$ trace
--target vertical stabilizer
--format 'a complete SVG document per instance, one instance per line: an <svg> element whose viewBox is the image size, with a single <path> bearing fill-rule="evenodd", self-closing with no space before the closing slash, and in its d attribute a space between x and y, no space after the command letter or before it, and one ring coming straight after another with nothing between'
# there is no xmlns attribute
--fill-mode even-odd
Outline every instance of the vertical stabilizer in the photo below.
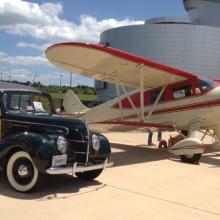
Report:
<svg viewBox="0 0 220 220"><path fill-rule="evenodd" d="M89 110L80 100L76 94L71 90L68 90L64 96L63 104L64 108L65 111L70 113L81 112L85 112Z"/></svg>

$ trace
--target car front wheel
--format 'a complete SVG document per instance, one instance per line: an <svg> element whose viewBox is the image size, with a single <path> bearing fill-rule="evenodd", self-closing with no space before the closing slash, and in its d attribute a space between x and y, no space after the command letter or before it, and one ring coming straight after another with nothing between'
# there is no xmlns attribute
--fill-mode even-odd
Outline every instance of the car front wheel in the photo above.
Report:
<svg viewBox="0 0 220 220"><path fill-rule="evenodd" d="M39 183L40 177L39 172L35 166L30 156L27 152L23 151L18 151L11 155L9 159L7 164L6 171L7 178L10 184L16 191L23 192L28 192L34 190Z"/></svg>

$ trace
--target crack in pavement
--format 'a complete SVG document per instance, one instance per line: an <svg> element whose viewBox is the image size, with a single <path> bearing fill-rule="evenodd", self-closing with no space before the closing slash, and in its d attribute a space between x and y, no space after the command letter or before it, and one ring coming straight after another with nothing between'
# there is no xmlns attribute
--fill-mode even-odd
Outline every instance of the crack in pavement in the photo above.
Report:
<svg viewBox="0 0 220 220"><path fill-rule="evenodd" d="M134 194L144 197L153 198L151 199L159 200L165 202L171 203L172 204L184 207L195 210L202 212L211 214L216 216L220 216L220 213L215 212L208 210L192 206L188 205L178 202L166 199L151 195L142 193L127 189L120 187L115 186L108 184L106 184L106 186L123 191Z"/></svg>
<svg viewBox="0 0 220 220"><path fill-rule="evenodd" d="M102 189L107 186L105 185L107 184L102 184L101 186L97 187L94 188L88 191L84 192L80 192L73 194L65 196L59 196L57 193L51 194L45 197L39 199L36 201L46 201L58 199L66 199L72 197L76 197L91 193ZM92 187L86 187L86 189L90 189Z"/></svg>
<svg viewBox="0 0 220 220"><path fill-rule="evenodd" d="M107 187L130 193L135 194L139 196L145 197L153 199L158 200L176 205L187 208L195 210L202 212L211 214L216 216L220 216L220 213L219 213L205 209L200 208L188 205L183 203L170 200L147 194L142 193L127 189L120 187L115 186L110 184L102 184L101 186L97 187L94 188L90 190L90 188L92 187L86 187L86 189L89 189L89 191L76 193L77 194L73 194L66 196L60 196L57 194L52 194L37 200L38 201L46 201L58 199L65 199L73 197L76 197L91 193L98 191Z"/></svg>

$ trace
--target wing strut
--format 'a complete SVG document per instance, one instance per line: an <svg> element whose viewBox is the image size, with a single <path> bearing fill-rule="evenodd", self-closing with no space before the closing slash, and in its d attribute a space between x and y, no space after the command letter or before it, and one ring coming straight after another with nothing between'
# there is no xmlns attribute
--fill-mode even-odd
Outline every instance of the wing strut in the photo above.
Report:
<svg viewBox="0 0 220 220"><path fill-rule="evenodd" d="M147 121L151 116L157 105L162 95L166 88L166 86L162 87L162 88L154 103L151 109L146 118Z"/></svg>
<svg viewBox="0 0 220 220"><path fill-rule="evenodd" d="M144 70L144 66L142 63L140 66L141 70L140 68L140 107L141 121L144 122L144 78L143 80L144 74L143 76Z"/></svg>
<svg viewBox="0 0 220 220"><path fill-rule="evenodd" d="M135 111L139 119L141 120L141 117L138 111L133 102L128 94L128 93L124 86L122 84L120 85L123 91L130 103L132 107Z"/></svg>
<svg viewBox="0 0 220 220"><path fill-rule="evenodd" d="M124 117L122 106L121 100L120 87L119 88L120 82L118 78L117 81L115 83L117 95L118 99L119 105L121 116L122 120Z"/></svg>

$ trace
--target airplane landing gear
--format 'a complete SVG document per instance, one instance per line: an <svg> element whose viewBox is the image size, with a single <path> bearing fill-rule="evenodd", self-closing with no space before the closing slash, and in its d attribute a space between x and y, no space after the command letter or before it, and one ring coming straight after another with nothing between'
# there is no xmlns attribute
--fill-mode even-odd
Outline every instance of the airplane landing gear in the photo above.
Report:
<svg viewBox="0 0 220 220"><path fill-rule="evenodd" d="M200 154L186 155L180 155L181 161L187 163L195 163L199 161L200 159L202 154L198 153Z"/></svg>

